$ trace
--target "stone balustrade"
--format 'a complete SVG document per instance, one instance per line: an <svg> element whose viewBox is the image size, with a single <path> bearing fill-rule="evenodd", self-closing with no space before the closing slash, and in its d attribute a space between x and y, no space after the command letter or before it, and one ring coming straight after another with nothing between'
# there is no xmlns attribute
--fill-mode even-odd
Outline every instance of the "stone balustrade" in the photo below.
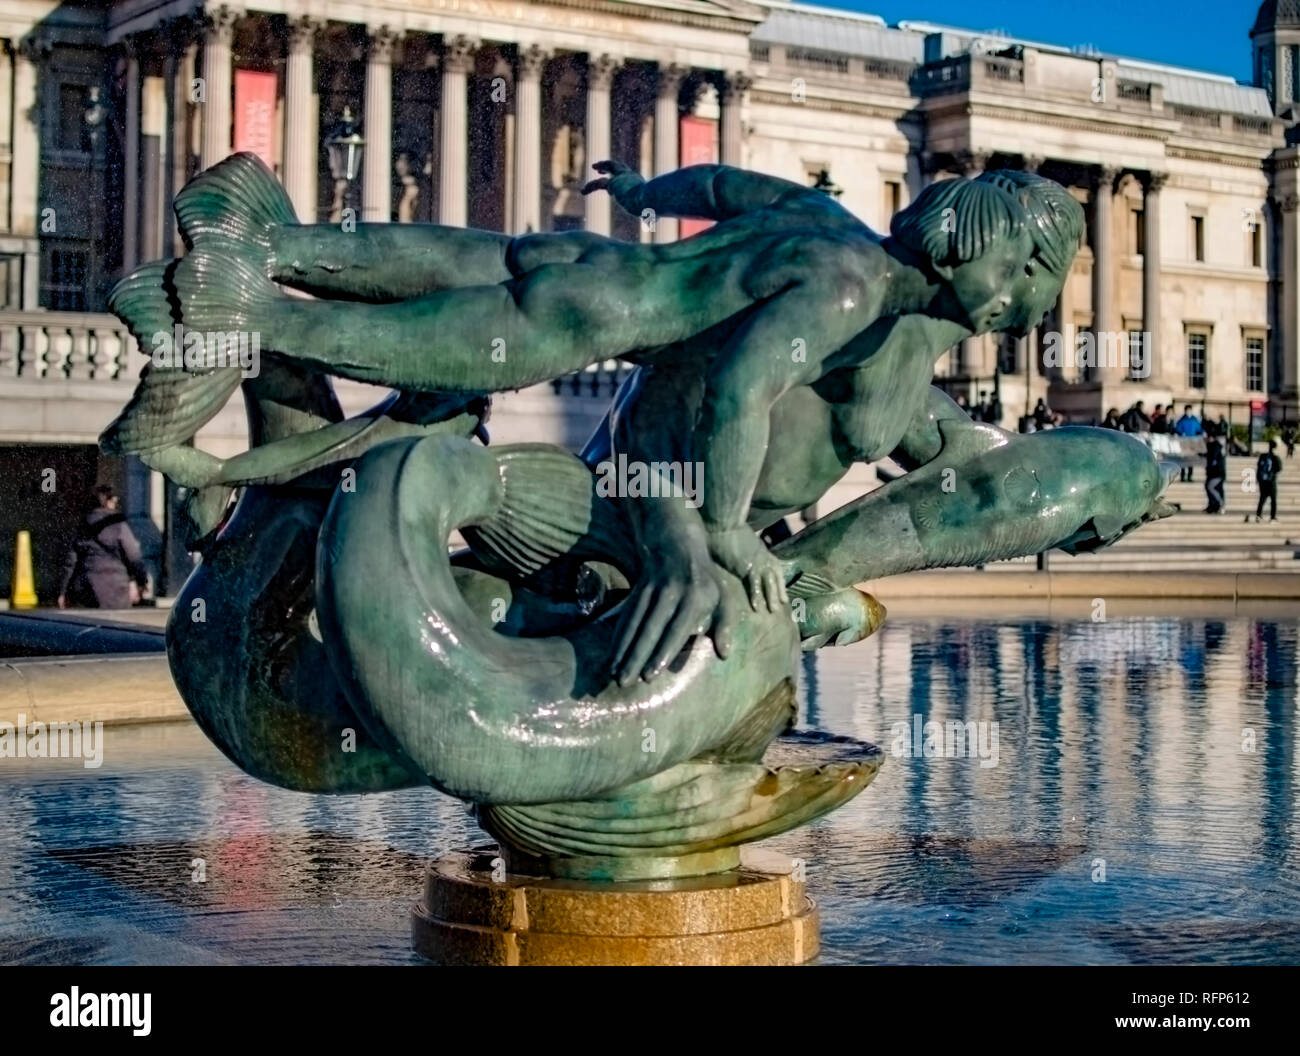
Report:
<svg viewBox="0 0 1300 1056"><path fill-rule="evenodd" d="M133 362L136 343L122 323L112 315L77 312L33 311L0 311L0 378L53 378L91 380L133 378L138 374L139 361Z"/></svg>

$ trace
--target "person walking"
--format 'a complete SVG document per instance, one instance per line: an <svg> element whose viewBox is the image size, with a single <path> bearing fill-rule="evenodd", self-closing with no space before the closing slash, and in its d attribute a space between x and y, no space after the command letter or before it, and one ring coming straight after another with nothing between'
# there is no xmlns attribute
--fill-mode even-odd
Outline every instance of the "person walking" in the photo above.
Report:
<svg viewBox="0 0 1300 1056"><path fill-rule="evenodd" d="M1256 472L1256 480L1259 490L1259 497L1255 518L1256 522L1261 522L1265 500L1270 502L1270 520L1275 521L1277 517L1277 477L1282 469L1282 459L1276 455L1276 440L1270 440L1267 452L1262 453L1257 461Z"/></svg>
<svg viewBox="0 0 1300 1056"><path fill-rule="evenodd" d="M1169 433L1169 422L1163 406L1158 404L1154 409L1151 418L1151 433L1164 434Z"/></svg>
<svg viewBox="0 0 1300 1056"><path fill-rule="evenodd" d="M1116 430L1122 430L1123 426L1117 409L1112 408L1107 411L1100 427Z"/></svg>
<svg viewBox="0 0 1300 1056"><path fill-rule="evenodd" d="M1207 498L1206 514L1223 514L1226 507L1224 486L1226 478L1226 455L1222 441L1216 437L1206 442L1206 476L1205 489Z"/></svg>
<svg viewBox="0 0 1300 1056"><path fill-rule="evenodd" d="M1137 400L1125 413L1122 420L1123 430L1130 433L1149 432L1151 428L1151 420L1144 411L1143 401Z"/></svg>
<svg viewBox="0 0 1300 1056"><path fill-rule="evenodd" d="M100 484L92 492L94 507L87 515L65 557L57 600L59 608L75 607L126 608L136 603L148 584L148 571L142 560L140 546L119 507L119 500L111 486Z"/></svg>
<svg viewBox="0 0 1300 1056"><path fill-rule="evenodd" d="M1283 430L1282 437L1283 442L1286 448L1286 457L1289 459L1294 457L1297 440L1297 428L1293 425L1289 425Z"/></svg>

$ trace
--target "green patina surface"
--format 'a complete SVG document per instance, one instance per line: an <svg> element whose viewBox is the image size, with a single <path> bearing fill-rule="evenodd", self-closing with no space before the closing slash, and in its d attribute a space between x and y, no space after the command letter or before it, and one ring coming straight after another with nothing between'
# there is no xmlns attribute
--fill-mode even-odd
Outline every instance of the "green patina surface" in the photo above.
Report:
<svg viewBox="0 0 1300 1056"><path fill-rule="evenodd" d="M426 782L472 803L517 870L612 880L684 875L733 867L735 847L803 823L851 798L875 776L882 755L869 744L790 732L797 651L860 642L882 623L884 610L853 584L916 569L1099 546L1166 512L1161 468L1138 440L1105 430L1072 428L1018 437L972 420L930 383L936 358L961 339L989 331L1027 334L1057 299L1083 229L1080 207L1055 183L1014 171L931 185L879 235L820 192L746 170L698 165L645 182L620 163L602 162L587 193L610 193L625 210L715 220L706 232L670 245L629 244L586 233L508 235L430 225L300 226L275 178L252 156L238 155L198 176L176 199L187 254L133 271L110 301L147 350L178 323L189 332L256 332L263 355L255 378L224 362L153 362L102 446L135 455L188 489L189 542L204 558L178 598L167 633L180 692L206 732L236 764L265 781L314 792L364 792ZM612 356L637 365L580 457L545 444L485 447L489 394L561 376ZM757 531L815 502L857 462L890 455L911 471L769 550ZM602 464L697 466L694 490L613 496L601 486ZM241 388L250 414L250 450L222 460L193 448L192 437ZM343 419L329 377L374 381L399 391L363 416ZM457 530L469 547L448 551Z"/></svg>

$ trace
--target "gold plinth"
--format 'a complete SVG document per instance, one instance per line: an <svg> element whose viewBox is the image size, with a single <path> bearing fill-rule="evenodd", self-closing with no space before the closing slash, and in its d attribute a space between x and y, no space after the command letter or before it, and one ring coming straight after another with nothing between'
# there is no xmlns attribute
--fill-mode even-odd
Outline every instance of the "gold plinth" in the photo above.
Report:
<svg viewBox="0 0 1300 1056"><path fill-rule="evenodd" d="M813 959L819 950L818 913L802 882L791 878L791 860L747 848L738 870L685 879L605 883L505 874L501 880L493 880L494 850L457 851L436 860L427 868L424 897L412 912L413 948L436 963L452 965L794 965Z"/></svg>

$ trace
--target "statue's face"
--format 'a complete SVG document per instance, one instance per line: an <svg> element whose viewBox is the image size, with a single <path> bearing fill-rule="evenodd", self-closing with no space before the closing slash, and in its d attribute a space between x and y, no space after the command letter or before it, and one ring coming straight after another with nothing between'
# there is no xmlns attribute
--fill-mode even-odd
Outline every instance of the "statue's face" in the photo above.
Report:
<svg viewBox="0 0 1300 1056"><path fill-rule="evenodd" d="M1012 303L995 328L1017 337L1024 337L1042 322L1047 313L1058 300L1064 284L1064 277L1056 275L1037 256L1031 256L1021 269L1012 287Z"/></svg>
<svg viewBox="0 0 1300 1056"><path fill-rule="evenodd" d="M1015 315L1016 289L1020 278L1025 277L1025 268L1032 251L1032 239L1026 231L1014 237L1000 240L980 258L952 268L949 284L955 305L954 320L977 334L1005 328Z"/></svg>

